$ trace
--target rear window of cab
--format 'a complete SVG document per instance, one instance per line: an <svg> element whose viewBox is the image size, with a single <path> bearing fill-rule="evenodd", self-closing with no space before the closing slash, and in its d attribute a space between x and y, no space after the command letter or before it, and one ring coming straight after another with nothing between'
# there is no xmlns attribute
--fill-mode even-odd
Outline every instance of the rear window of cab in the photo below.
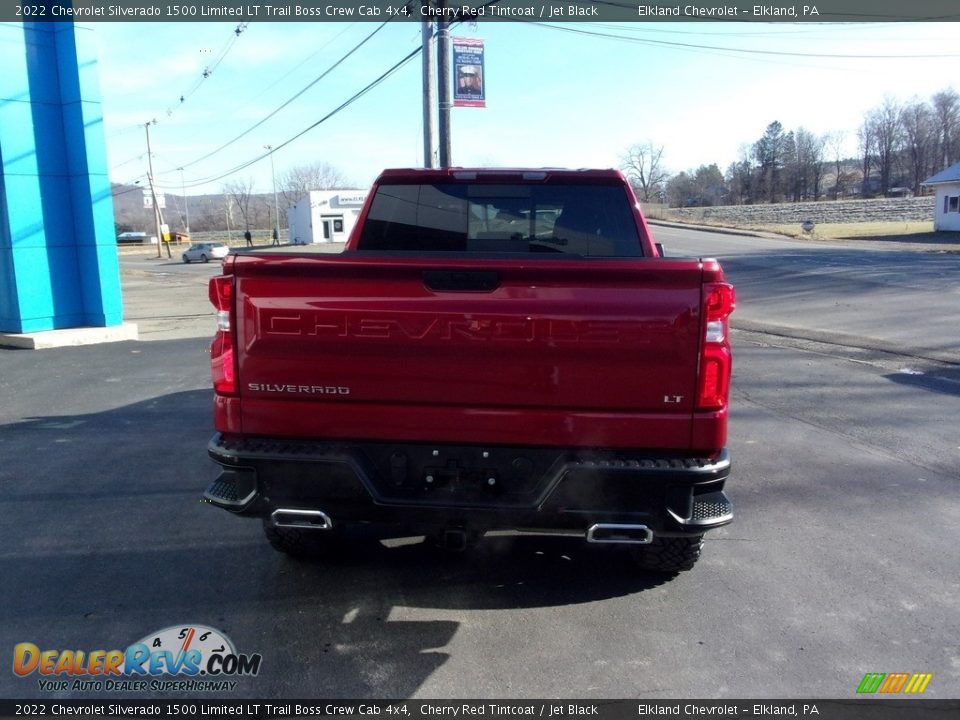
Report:
<svg viewBox="0 0 960 720"><path fill-rule="evenodd" d="M557 253L588 257L637 257L642 255L636 224L628 197L619 185L541 184L440 183L436 184L383 184L378 186L358 242L358 249L403 252Z"/></svg>

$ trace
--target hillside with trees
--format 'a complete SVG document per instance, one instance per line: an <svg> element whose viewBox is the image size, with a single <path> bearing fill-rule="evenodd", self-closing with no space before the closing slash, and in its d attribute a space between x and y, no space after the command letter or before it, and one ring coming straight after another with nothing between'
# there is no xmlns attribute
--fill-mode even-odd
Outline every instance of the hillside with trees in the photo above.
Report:
<svg viewBox="0 0 960 720"><path fill-rule="evenodd" d="M903 103L889 96L865 114L856 134L857 155L851 158L847 149L854 136L838 131L818 135L802 127L788 130L778 121L769 122L762 137L740 147L737 159L723 173L715 163L671 175L664 168L665 148L650 141L630 147L621 158L621 167L643 202L660 202L675 207L758 204L920 195L925 192L921 181L960 160L960 95L950 87L925 100L917 97Z"/></svg>

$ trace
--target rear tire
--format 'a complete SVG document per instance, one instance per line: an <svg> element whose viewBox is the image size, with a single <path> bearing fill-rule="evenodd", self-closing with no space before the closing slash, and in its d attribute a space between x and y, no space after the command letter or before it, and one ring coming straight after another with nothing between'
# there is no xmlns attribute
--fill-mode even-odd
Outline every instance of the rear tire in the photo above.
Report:
<svg viewBox="0 0 960 720"><path fill-rule="evenodd" d="M209 258L204 254L202 254L201 257L201 261L205 263L207 263L209 262Z"/></svg>
<svg viewBox="0 0 960 720"><path fill-rule="evenodd" d="M653 572L674 574L683 571L691 570L699 559L703 545L703 535L686 537L673 537L655 536L652 543L645 545L636 545L631 547L631 551L634 561L640 569Z"/></svg>

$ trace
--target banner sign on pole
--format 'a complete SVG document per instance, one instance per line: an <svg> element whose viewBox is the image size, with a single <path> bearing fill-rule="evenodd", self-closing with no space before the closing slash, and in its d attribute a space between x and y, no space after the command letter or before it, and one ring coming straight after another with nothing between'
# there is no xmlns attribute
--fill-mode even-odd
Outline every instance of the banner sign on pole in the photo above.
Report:
<svg viewBox="0 0 960 720"><path fill-rule="evenodd" d="M484 44L482 39L452 37L451 42L453 50L453 74L454 80L453 107L485 107Z"/></svg>

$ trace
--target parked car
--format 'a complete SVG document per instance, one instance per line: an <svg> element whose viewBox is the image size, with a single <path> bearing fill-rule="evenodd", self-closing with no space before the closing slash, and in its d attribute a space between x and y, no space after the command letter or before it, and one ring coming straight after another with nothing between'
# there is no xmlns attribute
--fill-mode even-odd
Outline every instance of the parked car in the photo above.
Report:
<svg viewBox="0 0 960 720"><path fill-rule="evenodd" d="M130 231L119 234L117 237L117 244L157 244L156 236L148 236L147 233L134 231Z"/></svg>
<svg viewBox="0 0 960 720"><path fill-rule="evenodd" d="M183 253L182 258L184 263L189 263L193 261L207 262L211 259L221 259L229 255L230 249L225 243L215 242L209 242L207 243L194 243Z"/></svg>

